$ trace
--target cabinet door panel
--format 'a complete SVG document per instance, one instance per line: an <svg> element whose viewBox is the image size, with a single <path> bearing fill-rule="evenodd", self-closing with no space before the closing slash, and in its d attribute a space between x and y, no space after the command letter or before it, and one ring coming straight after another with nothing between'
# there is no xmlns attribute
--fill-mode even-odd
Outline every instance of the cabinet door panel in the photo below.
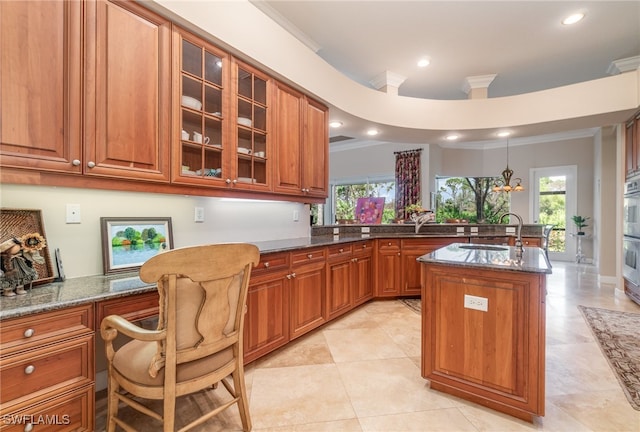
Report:
<svg viewBox="0 0 640 432"><path fill-rule="evenodd" d="M399 293L401 261L400 252L388 251L378 253L377 260L377 296L383 297L386 296L395 296Z"/></svg>
<svg viewBox="0 0 640 432"><path fill-rule="evenodd" d="M351 260L332 264L329 267L327 298L327 305L328 307L327 316L329 320L349 310L352 306L351 289L352 291Z"/></svg>
<svg viewBox="0 0 640 432"><path fill-rule="evenodd" d="M287 272L276 272L275 274L255 279L250 285L247 301L247 313L245 317L244 352L245 362L249 362L289 342L289 318L288 314L289 306L289 294L288 289L289 283L285 276Z"/></svg>
<svg viewBox="0 0 640 432"><path fill-rule="evenodd" d="M370 254L366 256L359 256L355 258L353 275L354 277L353 287L354 293L354 307L365 302L373 297L373 264L372 255Z"/></svg>
<svg viewBox="0 0 640 432"><path fill-rule="evenodd" d="M73 159L80 159L80 142L81 36L82 2L0 2L0 105L0 152L3 166L23 167L44 170L68 171L80 173L80 167L72 164Z"/></svg>
<svg viewBox="0 0 640 432"><path fill-rule="evenodd" d="M279 192L297 194L301 194L301 176L302 150L301 146L302 136L302 95L290 89L280 86L276 86L276 126L275 133L276 137L277 159L275 190Z"/></svg>
<svg viewBox="0 0 640 432"><path fill-rule="evenodd" d="M303 179L302 184L309 195L323 197L328 197L328 128L326 108L312 101L308 101L306 108L306 119L304 131L305 135L303 142L304 166L302 170Z"/></svg>
<svg viewBox="0 0 640 432"><path fill-rule="evenodd" d="M308 268L305 270L294 270L295 275L292 279L291 290L291 340L321 325L326 321L325 306L325 270L324 261L323 263Z"/></svg>
<svg viewBox="0 0 640 432"><path fill-rule="evenodd" d="M170 87L170 22L152 14L134 3L116 4L109 1L101 1L96 4L95 14L89 13L87 53L88 65L95 64L95 70L88 68L86 80L90 89L87 93L85 149L85 173L92 175L109 175L139 179L168 181L169 173Z"/></svg>

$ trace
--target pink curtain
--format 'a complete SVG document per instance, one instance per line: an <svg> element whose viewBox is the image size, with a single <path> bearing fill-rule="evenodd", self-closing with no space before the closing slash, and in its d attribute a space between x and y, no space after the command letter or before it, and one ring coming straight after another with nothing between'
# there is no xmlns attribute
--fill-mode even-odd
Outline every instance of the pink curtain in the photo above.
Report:
<svg viewBox="0 0 640 432"><path fill-rule="evenodd" d="M396 158L395 169L396 195L396 217L405 219L409 216L405 214L405 207L409 205L419 203L421 195L421 170L420 165L422 148L413 150L398 152L394 152Z"/></svg>

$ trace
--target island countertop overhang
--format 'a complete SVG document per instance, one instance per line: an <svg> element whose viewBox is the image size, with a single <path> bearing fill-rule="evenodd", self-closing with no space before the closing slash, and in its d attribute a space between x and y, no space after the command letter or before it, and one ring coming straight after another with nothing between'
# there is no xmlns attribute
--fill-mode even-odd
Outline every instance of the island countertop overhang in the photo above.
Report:
<svg viewBox="0 0 640 432"><path fill-rule="evenodd" d="M543 250L537 247L524 247L524 252L522 258L517 258L516 247L462 243L454 243L421 256L416 259L423 263L430 263L443 264L462 267L472 267L506 271L511 271L548 274L552 273L551 267Z"/></svg>

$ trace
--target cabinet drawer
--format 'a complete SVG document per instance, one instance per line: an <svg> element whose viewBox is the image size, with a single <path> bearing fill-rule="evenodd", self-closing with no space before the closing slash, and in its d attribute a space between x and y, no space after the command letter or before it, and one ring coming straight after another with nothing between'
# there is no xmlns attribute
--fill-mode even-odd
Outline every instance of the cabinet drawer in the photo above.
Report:
<svg viewBox="0 0 640 432"><path fill-rule="evenodd" d="M345 258L349 258L352 254L352 246L348 244L337 245L328 247L327 250L328 258L332 260L337 259Z"/></svg>
<svg viewBox="0 0 640 432"><path fill-rule="evenodd" d="M112 315L118 315L132 322L141 320L152 317L158 314L159 306L159 296L157 291L153 291L145 293L98 302L96 310L96 324L95 328L99 331L102 320L107 316Z"/></svg>
<svg viewBox="0 0 640 432"><path fill-rule="evenodd" d="M397 250L400 248L401 240L399 239L381 239L379 240L378 241L378 250L382 251L387 250Z"/></svg>
<svg viewBox="0 0 640 432"><path fill-rule="evenodd" d="M12 319L0 322L0 357L4 357L20 350L26 350L54 342L59 340L93 332L93 304L86 305Z"/></svg>
<svg viewBox="0 0 640 432"><path fill-rule="evenodd" d="M94 375L94 339L93 334L46 346L45 348L28 351L12 356L5 356L0 361L0 398L3 407L23 402L36 402L51 396L81 385L88 385L93 383Z"/></svg>
<svg viewBox="0 0 640 432"><path fill-rule="evenodd" d="M288 269L289 265L289 253L275 253L262 255L261 254L259 263L252 269L252 276L256 276L261 275L269 271L276 271L284 269Z"/></svg>
<svg viewBox="0 0 640 432"><path fill-rule="evenodd" d="M352 244L353 254L355 256L369 255L372 253L373 247L373 241L363 241L361 242L357 242Z"/></svg>
<svg viewBox="0 0 640 432"><path fill-rule="evenodd" d="M292 265L298 265L321 261L326 260L326 249L322 248L323 249L306 249L296 252L291 253Z"/></svg>
<svg viewBox="0 0 640 432"><path fill-rule="evenodd" d="M32 432L44 431L51 432L90 431L94 431L94 407L95 391L94 386L90 385L70 392L60 397L52 398L41 404L30 406L19 411L8 414L3 413L3 420L0 424L0 432L24 432L29 423L33 426Z"/></svg>

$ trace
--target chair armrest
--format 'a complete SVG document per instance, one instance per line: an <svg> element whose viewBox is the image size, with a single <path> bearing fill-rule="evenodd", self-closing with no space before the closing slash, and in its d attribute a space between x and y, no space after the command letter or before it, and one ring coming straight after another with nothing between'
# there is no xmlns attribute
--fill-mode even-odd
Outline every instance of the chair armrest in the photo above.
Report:
<svg viewBox="0 0 640 432"><path fill-rule="evenodd" d="M102 319L100 331L103 339L110 342L114 340L119 332L133 339L144 341L159 341L166 338L166 330L150 330L144 329L128 321L122 317L117 315L110 315Z"/></svg>

